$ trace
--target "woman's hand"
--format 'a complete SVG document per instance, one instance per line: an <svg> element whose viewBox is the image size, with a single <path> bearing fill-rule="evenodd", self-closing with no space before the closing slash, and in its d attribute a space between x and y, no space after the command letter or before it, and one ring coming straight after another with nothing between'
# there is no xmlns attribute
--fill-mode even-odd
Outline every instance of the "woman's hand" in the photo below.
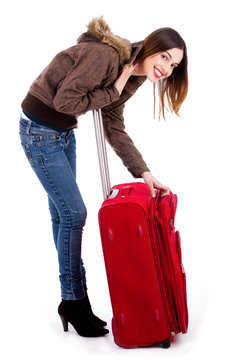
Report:
<svg viewBox="0 0 240 360"><path fill-rule="evenodd" d="M121 95L123 89L126 83L137 65L137 64L135 65L126 65L123 69L120 76L119 77L115 82L114 85L117 89L120 95Z"/></svg>
<svg viewBox="0 0 240 360"><path fill-rule="evenodd" d="M146 184L149 188L151 192L152 197L155 197L156 195L154 188L159 189L160 191L161 196L165 196L170 194L170 188L165 186L155 179L151 173L152 172L147 171L141 174L141 175L144 180Z"/></svg>

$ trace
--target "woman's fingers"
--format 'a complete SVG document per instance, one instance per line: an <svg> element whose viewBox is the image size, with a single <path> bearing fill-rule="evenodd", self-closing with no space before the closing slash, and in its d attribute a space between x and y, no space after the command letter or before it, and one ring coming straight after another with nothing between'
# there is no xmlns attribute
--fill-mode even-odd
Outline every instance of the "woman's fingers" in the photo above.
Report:
<svg viewBox="0 0 240 360"><path fill-rule="evenodd" d="M166 189L160 189L160 192L161 196L166 196L170 194L170 188Z"/></svg>
<svg viewBox="0 0 240 360"><path fill-rule="evenodd" d="M121 95L122 92L125 85L132 73L134 69L134 66L132 65L126 65L123 69L120 75L116 81L115 81L114 85L117 89L120 95Z"/></svg>
<svg viewBox="0 0 240 360"><path fill-rule="evenodd" d="M149 187L152 197L155 197L156 195L155 190L153 189L158 189L160 190L160 194L161 196L165 196L170 194L170 188L162 184L157 180L154 178L152 174L148 171L141 174L141 175L148 187Z"/></svg>
<svg viewBox="0 0 240 360"><path fill-rule="evenodd" d="M162 196L166 196L170 194L170 188L166 186L165 186L157 181L155 184L155 188L159 189L160 191L160 195Z"/></svg>
<svg viewBox="0 0 240 360"><path fill-rule="evenodd" d="M155 197L156 195L154 188L153 182L150 182L147 184L150 190L152 197Z"/></svg>
<svg viewBox="0 0 240 360"><path fill-rule="evenodd" d="M159 182L157 180L154 185L155 187L155 188L159 189L162 196L169 195L170 191L170 188L166 186L165 186Z"/></svg>

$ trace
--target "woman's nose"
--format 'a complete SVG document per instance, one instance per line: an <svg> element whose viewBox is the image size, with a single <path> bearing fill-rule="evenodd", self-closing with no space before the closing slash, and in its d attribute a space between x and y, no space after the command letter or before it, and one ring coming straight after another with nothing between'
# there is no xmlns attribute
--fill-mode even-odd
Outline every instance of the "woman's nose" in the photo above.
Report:
<svg viewBox="0 0 240 360"><path fill-rule="evenodd" d="M163 69L162 67L164 74L164 75L168 75L171 71L171 65L169 64L170 65L166 65L168 64L164 65Z"/></svg>

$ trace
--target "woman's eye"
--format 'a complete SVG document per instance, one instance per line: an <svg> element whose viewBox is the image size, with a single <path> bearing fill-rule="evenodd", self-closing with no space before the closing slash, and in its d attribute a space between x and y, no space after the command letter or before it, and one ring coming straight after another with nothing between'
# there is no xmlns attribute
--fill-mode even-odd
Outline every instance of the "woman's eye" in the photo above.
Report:
<svg viewBox="0 0 240 360"><path fill-rule="evenodd" d="M162 58L165 60L167 60L167 56L163 55L162 54Z"/></svg>

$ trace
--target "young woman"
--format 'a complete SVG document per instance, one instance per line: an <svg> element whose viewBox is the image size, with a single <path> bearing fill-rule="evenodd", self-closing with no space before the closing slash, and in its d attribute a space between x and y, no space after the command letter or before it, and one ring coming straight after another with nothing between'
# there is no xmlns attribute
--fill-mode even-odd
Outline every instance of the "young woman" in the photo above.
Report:
<svg viewBox="0 0 240 360"><path fill-rule="evenodd" d="M92 20L88 26L88 30L77 39L77 44L58 53L32 84L21 105L20 130L21 143L30 164L47 193L52 223L53 236L58 255L62 301L57 309L66 332L69 321L80 335L90 337L101 336L110 332L104 328L106 322L98 318L92 311L87 292L85 268L81 256L82 231L86 221L87 211L76 181L76 146L74 130L77 126L77 117L88 111L101 108L106 138L134 178L143 178L153 197L155 193L154 188L160 189L162 196L168 195L170 190L154 178L132 140L125 131L123 111L126 102L147 78L154 84L158 83L160 103L159 116L164 114L164 100L167 99L169 108L177 114L187 94L188 85L187 68L187 52L185 43L178 33L170 28L161 28L153 32L142 41L132 43L113 34L102 17Z"/></svg>

